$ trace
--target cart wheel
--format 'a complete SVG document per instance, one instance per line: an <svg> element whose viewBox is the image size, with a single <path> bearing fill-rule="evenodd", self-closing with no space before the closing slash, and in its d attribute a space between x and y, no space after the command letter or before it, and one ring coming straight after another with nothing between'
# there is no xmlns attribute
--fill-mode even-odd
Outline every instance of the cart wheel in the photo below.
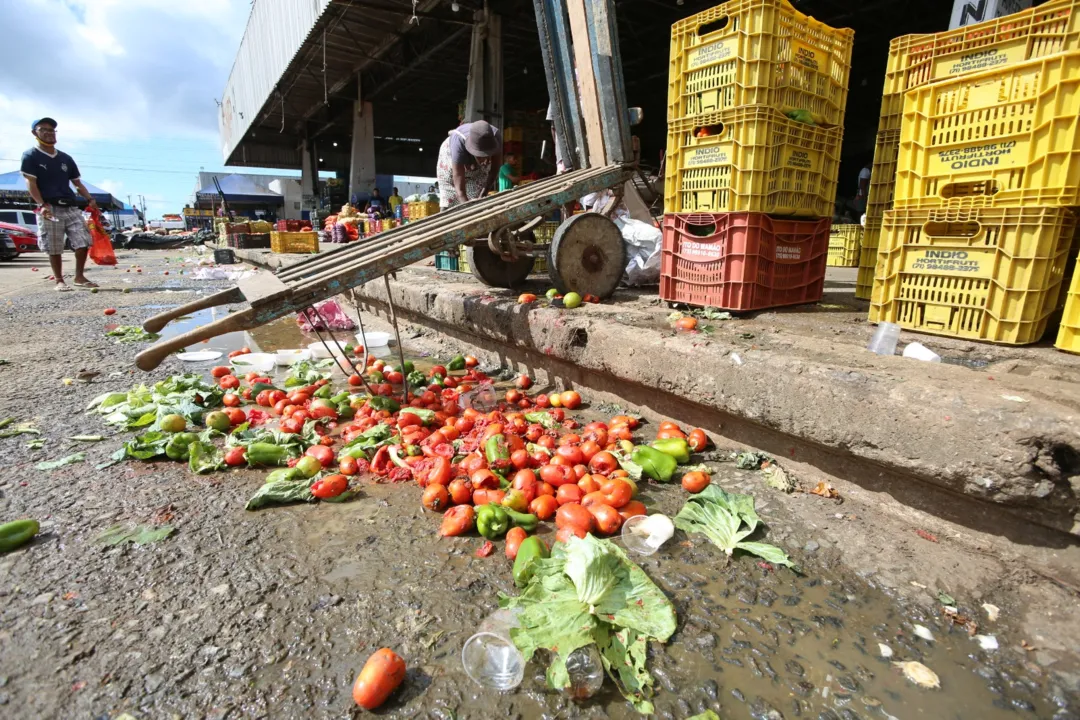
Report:
<svg viewBox="0 0 1080 720"><path fill-rule="evenodd" d="M560 293L575 291L581 294L591 294L603 298L610 296L619 284L626 267L626 252L621 233L613 221L597 213L584 213L572 217L561 225L555 232L549 249L549 275Z"/></svg>
<svg viewBox="0 0 1080 720"><path fill-rule="evenodd" d="M512 262L505 261L488 247L486 242L466 248L467 258L472 274L481 282L488 286L504 288L513 288L523 283L531 272L535 261L533 257L522 257Z"/></svg>

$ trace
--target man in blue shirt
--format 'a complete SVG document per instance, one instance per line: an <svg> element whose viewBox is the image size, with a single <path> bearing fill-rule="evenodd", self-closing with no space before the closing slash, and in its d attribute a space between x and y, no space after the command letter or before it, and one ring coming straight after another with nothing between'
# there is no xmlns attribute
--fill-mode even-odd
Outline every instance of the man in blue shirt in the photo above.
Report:
<svg viewBox="0 0 1080 720"><path fill-rule="evenodd" d="M65 244L65 236L75 255L76 265L74 284L79 287L94 288L98 286L86 278L84 272L88 252L92 239L71 186L74 185L80 196L92 207L96 207L96 203L81 180L78 168L71 156L55 148L57 122L51 118L43 118L32 123L32 133L37 140L37 145L22 155L21 172L26 179L30 196L39 204L38 243L40 249L48 254L58 291L70 291L63 278L62 255Z"/></svg>

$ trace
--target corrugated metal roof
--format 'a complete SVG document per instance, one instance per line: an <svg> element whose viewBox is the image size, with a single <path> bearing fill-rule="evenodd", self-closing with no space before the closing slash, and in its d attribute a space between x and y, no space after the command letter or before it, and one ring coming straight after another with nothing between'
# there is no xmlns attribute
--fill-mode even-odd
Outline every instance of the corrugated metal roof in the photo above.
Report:
<svg viewBox="0 0 1080 720"><path fill-rule="evenodd" d="M227 160L254 121L293 59L332 0L256 0L253 5L238 53L225 88L219 113L219 126L223 156Z"/></svg>

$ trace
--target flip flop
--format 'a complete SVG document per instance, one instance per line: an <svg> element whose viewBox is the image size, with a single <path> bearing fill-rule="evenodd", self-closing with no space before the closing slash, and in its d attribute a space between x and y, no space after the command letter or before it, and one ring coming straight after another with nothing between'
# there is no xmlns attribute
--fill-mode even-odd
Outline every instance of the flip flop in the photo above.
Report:
<svg viewBox="0 0 1080 720"><path fill-rule="evenodd" d="M72 288L67 285L63 283L57 283L54 289L58 292L72 292Z"/></svg>
<svg viewBox="0 0 1080 720"><path fill-rule="evenodd" d="M99 285L91 281L85 282L72 282L76 287L87 288L99 288Z"/></svg>

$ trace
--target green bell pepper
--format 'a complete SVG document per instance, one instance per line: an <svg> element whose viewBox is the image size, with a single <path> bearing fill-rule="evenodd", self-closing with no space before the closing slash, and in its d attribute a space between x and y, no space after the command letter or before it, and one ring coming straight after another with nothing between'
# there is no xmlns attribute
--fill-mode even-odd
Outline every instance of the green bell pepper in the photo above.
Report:
<svg viewBox="0 0 1080 720"><path fill-rule="evenodd" d="M329 399L331 396L333 391L330 382L321 387L316 390L313 395L314 398L325 399Z"/></svg>
<svg viewBox="0 0 1080 720"><path fill-rule="evenodd" d="M533 574L533 561L538 558L542 559L549 557L549 550L543 541L538 536L530 536L521 542L513 567L513 576L516 587L522 588L526 585Z"/></svg>
<svg viewBox="0 0 1080 720"><path fill-rule="evenodd" d="M507 469L511 465L510 458L510 453L505 436L502 434L497 434L488 438L485 442L485 454L489 467L494 470L498 469L503 470Z"/></svg>
<svg viewBox="0 0 1080 720"><path fill-rule="evenodd" d="M400 404L392 398L383 396L371 396L367 401L370 407L377 411L386 410L391 413L399 412L400 408Z"/></svg>
<svg viewBox="0 0 1080 720"><path fill-rule="evenodd" d="M674 458L678 464L687 464L690 459L690 450L686 439L679 438L668 438L655 440L652 444L651 447Z"/></svg>
<svg viewBox="0 0 1080 720"><path fill-rule="evenodd" d="M481 535L489 539L493 539L504 536L510 526L510 519L505 509L495 504L486 504L476 509L476 526Z"/></svg>
<svg viewBox="0 0 1080 720"><path fill-rule="evenodd" d="M334 396L329 399L331 403L338 404L349 401L351 398L349 391L343 391Z"/></svg>
<svg viewBox="0 0 1080 720"><path fill-rule="evenodd" d="M367 378L368 382L375 384L380 384L385 382L385 377L381 371L374 370L370 370L367 374Z"/></svg>
<svg viewBox="0 0 1080 720"><path fill-rule="evenodd" d="M535 531L538 522L538 519L536 515L520 512L503 505L502 509L509 521L511 525L522 528L528 532Z"/></svg>
<svg viewBox="0 0 1080 720"><path fill-rule="evenodd" d="M198 437L195 433L185 432L181 432L173 435L169 440L165 447L166 456L170 459L180 461L188 461L190 452L189 447L193 442L198 441Z"/></svg>
<svg viewBox="0 0 1080 720"><path fill-rule="evenodd" d="M355 410L347 400L337 404L338 420L349 420L355 418Z"/></svg>
<svg viewBox="0 0 1080 720"><path fill-rule="evenodd" d="M639 446L634 449L631 457L633 462L640 466L645 474L654 480L661 482L670 482L677 466L677 462L675 458L665 453L648 446Z"/></svg>
<svg viewBox="0 0 1080 720"><path fill-rule="evenodd" d="M309 477L303 470L297 467L285 468L280 468L269 473L263 484L281 481L295 481L308 479Z"/></svg>
<svg viewBox="0 0 1080 720"><path fill-rule="evenodd" d="M0 553L6 553L19 547L33 538L38 532L40 528L38 520L32 519L22 519L0 525Z"/></svg>
<svg viewBox="0 0 1080 720"><path fill-rule="evenodd" d="M245 456L249 466L278 466L286 464L288 457L288 452L286 448L270 443L255 442L248 446Z"/></svg>
<svg viewBox="0 0 1080 720"><path fill-rule="evenodd" d="M457 371L465 369L465 359L463 355L457 355L446 366L448 372Z"/></svg>

